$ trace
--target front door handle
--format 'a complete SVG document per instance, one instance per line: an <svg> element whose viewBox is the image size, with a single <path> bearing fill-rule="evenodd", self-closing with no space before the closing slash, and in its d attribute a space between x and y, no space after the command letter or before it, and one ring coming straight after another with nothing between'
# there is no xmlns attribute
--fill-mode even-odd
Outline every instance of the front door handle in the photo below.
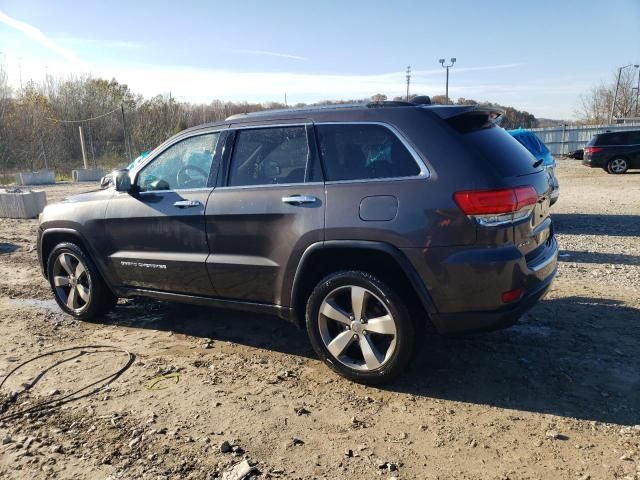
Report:
<svg viewBox="0 0 640 480"><path fill-rule="evenodd" d="M316 197L304 195L292 195L290 196L282 197L282 202L293 205L309 204L314 203L318 200Z"/></svg>
<svg viewBox="0 0 640 480"><path fill-rule="evenodd" d="M195 200L181 200L173 203L174 208L175 207L182 208L189 208L198 207L202 205L203 204L199 201Z"/></svg>

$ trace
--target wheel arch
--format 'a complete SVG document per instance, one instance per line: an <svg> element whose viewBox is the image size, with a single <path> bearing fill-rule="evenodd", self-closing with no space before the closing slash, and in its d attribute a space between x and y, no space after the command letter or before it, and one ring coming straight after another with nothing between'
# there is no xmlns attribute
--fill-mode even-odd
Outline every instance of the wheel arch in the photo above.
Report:
<svg viewBox="0 0 640 480"><path fill-rule="evenodd" d="M51 228L43 231L40 239L38 255L40 259L40 264L44 277L48 279L48 271L47 264L49 256L56 245L66 242L75 243L84 251L86 255L90 257L101 276L110 287L108 279L105 275L102 264L96 257L95 252L91 249L88 241L83 237L81 233L76 230L68 228Z"/></svg>
<svg viewBox="0 0 640 480"><path fill-rule="evenodd" d="M354 240L332 240L313 244L305 250L295 272L291 292L290 303L292 310L291 319L300 326L304 324L305 301L313 289L322 278L334 271L355 269L365 271L375 275L385 282L414 307L422 309L427 317L432 320L436 315L435 306L423 282L417 272L403 253L391 245L383 242Z"/></svg>

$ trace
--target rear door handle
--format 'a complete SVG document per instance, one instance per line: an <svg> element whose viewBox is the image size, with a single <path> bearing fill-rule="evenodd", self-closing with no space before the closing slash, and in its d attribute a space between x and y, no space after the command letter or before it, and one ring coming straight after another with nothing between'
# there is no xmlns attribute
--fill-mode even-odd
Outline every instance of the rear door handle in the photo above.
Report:
<svg viewBox="0 0 640 480"><path fill-rule="evenodd" d="M314 203L318 200L316 197L304 195L292 195L290 196L282 197L282 202L293 205L309 204Z"/></svg>
<svg viewBox="0 0 640 480"><path fill-rule="evenodd" d="M185 208L189 208L198 207L202 205L203 204L199 201L195 200L181 200L173 203L173 206L176 207L184 209Z"/></svg>

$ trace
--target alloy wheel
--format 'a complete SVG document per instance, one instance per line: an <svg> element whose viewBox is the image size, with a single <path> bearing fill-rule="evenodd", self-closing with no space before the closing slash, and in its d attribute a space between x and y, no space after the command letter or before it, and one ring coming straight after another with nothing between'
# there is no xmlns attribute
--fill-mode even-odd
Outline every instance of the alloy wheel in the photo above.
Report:
<svg viewBox="0 0 640 480"><path fill-rule="evenodd" d="M344 365L354 369L367 371L379 368L389 360L395 351L397 331L395 319L383 301L371 291L363 287L352 285L347 285L335 289L326 296L320 307L318 324L322 341L332 357Z"/></svg>
<svg viewBox="0 0 640 480"><path fill-rule="evenodd" d="M610 171L617 174L623 173L625 172L627 168L627 164L625 160L621 158L613 159L610 163Z"/></svg>
<svg viewBox="0 0 640 480"><path fill-rule="evenodd" d="M62 252L56 259L53 268L53 282L56 294L60 301L66 305L70 310L79 311L83 309L89 302L91 297L91 281L86 268L79 258L72 254L67 252Z"/></svg>

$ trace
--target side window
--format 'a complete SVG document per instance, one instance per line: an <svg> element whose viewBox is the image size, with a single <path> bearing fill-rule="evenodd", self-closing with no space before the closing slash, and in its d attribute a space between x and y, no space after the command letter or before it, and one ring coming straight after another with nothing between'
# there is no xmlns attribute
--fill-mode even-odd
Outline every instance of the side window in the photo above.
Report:
<svg viewBox="0 0 640 480"><path fill-rule="evenodd" d="M306 130L303 125L293 127L281 127L239 130L237 132L230 168L228 186L260 185L304 182L309 153Z"/></svg>
<svg viewBox="0 0 640 480"><path fill-rule="evenodd" d="M150 164L142 169L137 178L137 184L141 191L149 191L206 188L215 150L220 134L212 133L188 138L170 147L152 160Z"/></svg>
<svg viewBox="0 0 640 480"><path fill-rule="evenodd" d="M326 124L317 126L319 145L325 169L326 181L332 181L416 176L420 173L420 169L412 155L394 133L382 125L366 124Z"/></svg>
<svg viewBox="0 0 640 480"><path fill-rule="evenodd" d="M627 143L630 145L640 145L640 131L631 131L627 132Z"/></svg>

